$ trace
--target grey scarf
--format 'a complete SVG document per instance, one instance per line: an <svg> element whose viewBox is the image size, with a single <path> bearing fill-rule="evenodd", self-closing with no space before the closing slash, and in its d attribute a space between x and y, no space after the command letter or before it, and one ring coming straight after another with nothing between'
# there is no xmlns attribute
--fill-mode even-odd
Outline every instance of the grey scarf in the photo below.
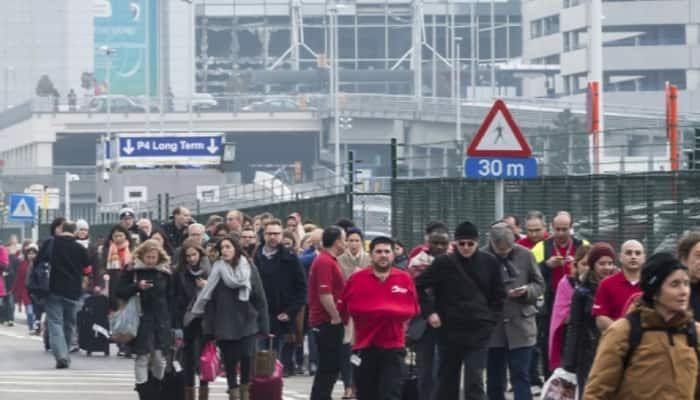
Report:
<svg viewBox="0 0 700 400"><path fill-rule="evenodd" d="M232 289L239 289L239 300L245 302L249 301L250 293L252 288L251 283L251 266L247 259L242 256L239 260L238 265L233 269L228 263L221 259L217 260L213 266L206 285L199 294L195 303L192 308L191 313L195 315L203 315L208 301L211 300L213 293L220 280L223 280L224 284Z"/></svg>

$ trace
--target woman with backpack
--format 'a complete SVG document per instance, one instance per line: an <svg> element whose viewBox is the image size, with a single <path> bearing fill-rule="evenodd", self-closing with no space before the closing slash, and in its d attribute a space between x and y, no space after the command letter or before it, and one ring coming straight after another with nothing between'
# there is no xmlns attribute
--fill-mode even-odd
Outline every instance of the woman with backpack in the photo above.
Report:
<svg viewBox="0 0 700 400"><path fill-rule="evenodd" d="M194 323L191 317L204 316L205 332L213 335L221 352L227 375L229 400L249 400L250 361L256 348L256 336L268 337L270 331L267 301L258 270L242 253L240 243L234 238L227 236L218 241L216 248L221 257L214 264L206 284L199 295L188 317L185 322L187 326ZM238 381L237 366L240 362L240 385Z"/></svg>
<svg viewBox="0 0 700 400"><path fill-rule="evenodd" d="M141 400L151 400L160 398L161 385L165 372L167 355L172 346L172 323L170 307L172 300L172 290L170 260L160 244L153 240L147 240L134 251L134 262L123 271L119 282L115 290L116 296L125 301L129 301L134 296L138 296L141 307L141 313L137 335L129 344L132 352L136 355L135 364L135 389L138 393Z"/></svg>
<svg viewBox="0 0 700 400"><path fill-rule="evenodd" d="M177 331L182 329L185 314L190 310L199 293L206 285L211 266L204 250L197 239L192 238L184 241L181 248L174 277L174 288L176 307L174 318L174 325ZM205 344L205 341L200 320L195 320L186 327L183 333L184 345L183 349L184 357L185 400L193 400L195 396L195 378L202 348ZM208 400L209 382L200 380L198 400Z"/></svg>
<svg viewBox="0 0 700 400"><path fill-rule="evenodd" d="M698 374L698 327L689 308L690 282L687 268L670 253L657 253L648 259L641 271L641 283L642 295L625 317L613 323L603 334L587 384L583 400L633 399L638 400L650 399L659 400L687 400L698 398L696 394Z"/></svg>
<svg viewBox="0 0 700 400"><path fill-rule="evenodd" d="M579 286L575 290L572 298L570 316L566 334L562 365L565 370L576 373L579 395L580 396L593 361L600 336L600 332L596 325L592 310L596 291L600 282L606 277L615 272L615 251L609 243L599 242L592 245L587 257L589 269Z"/></svg>

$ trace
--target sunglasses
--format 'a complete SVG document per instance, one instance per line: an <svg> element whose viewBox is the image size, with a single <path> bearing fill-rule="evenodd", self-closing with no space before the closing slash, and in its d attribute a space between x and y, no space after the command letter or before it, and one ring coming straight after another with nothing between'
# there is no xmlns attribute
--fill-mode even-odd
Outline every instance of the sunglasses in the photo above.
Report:
<svg viewBox="0 0 700 400"><path fill-rule="evenodd" d="M469 240L465 240L467 241L458 241L457 244L460 247L474 247L477 243L477 242Z"/></svg>

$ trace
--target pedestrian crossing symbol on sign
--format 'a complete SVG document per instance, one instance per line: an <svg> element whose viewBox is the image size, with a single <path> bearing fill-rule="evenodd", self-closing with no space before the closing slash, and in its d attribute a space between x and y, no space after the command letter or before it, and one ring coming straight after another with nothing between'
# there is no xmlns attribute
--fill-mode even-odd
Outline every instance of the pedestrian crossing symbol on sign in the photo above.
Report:
<svg viewBox="0 0 700 400"><path fill-rule="evenodd" d="M33 222L36 214L36 200L33 195L23 194L10 194L10 198L9 219L13 221L26 222Z"/></svg>

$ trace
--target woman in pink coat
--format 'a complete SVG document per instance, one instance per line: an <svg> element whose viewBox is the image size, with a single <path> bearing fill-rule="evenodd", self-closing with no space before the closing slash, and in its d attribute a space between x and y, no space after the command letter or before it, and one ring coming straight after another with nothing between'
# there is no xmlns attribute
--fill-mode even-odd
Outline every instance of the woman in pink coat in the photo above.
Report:
<svg viewBox="0 0 700 400"><path fill-rule="evenodd" d="M550 324L549 345L549 370L554 371L560 364L561 356L561 352L564 346L566 327L569 319L571 302L575 288L580 281L580 277L588 271L587 256L590 249L589 245L582 245L576 252L572 270L570 276L564 276L558 284L555 296Z"/></svg>

